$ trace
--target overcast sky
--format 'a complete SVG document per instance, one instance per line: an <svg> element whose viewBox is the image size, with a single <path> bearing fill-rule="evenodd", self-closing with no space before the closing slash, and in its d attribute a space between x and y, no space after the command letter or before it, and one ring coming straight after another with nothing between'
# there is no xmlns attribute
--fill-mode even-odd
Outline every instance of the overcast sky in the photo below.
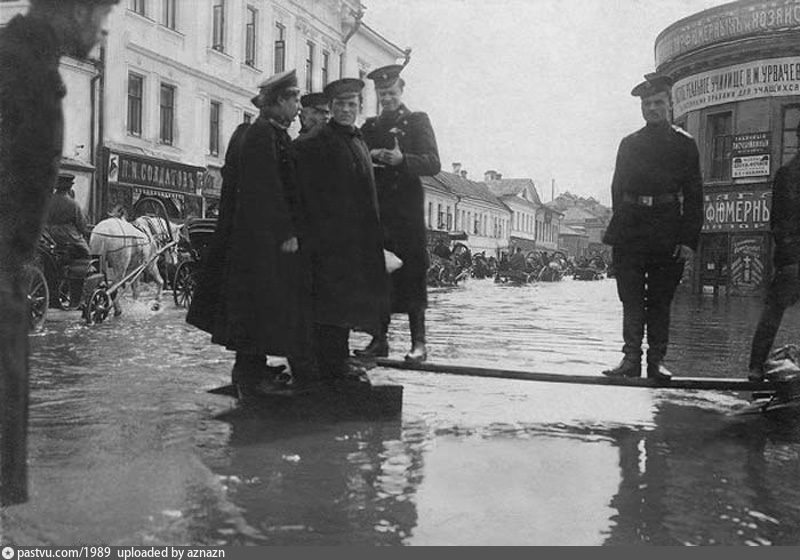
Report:
<svg viewBox="0 0 800 560"><path fill-rule="evenodd" d="M543 200L550 201L552 178L557 194L566 190L610 204L610 187L617 147L622 137L643 126L638 100L630 96L630 90L654 69L654 43L658 33L679 19L725 2L718 0L361 0L367 6L365 21L400 47L413 47L411 62L404 72L407 83L405 102L412 109L429 113L438 141L444 170L452 171L451 162L461 162L472 180L482 180L486 169L495 169L508 178L533 177Z"/></svg>

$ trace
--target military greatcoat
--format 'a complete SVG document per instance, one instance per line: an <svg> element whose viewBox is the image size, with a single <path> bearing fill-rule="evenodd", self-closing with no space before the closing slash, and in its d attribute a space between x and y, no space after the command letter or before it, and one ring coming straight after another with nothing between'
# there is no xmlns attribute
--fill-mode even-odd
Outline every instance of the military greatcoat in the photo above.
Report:
<svg viewBox="0 0 800 560"><path fill-rule="evenodd" d="M427 307L426 273L429 265L426 247L427 243L424 204L424 193L421 181L421 176L433 176L440 172L441 167L435 135L427 114L423 112L411 112L404 104L395 112L384 111L380 116L368 119L362 127L363 136L370 149L393 149L396 139L403 156L403 162L397 167L375 167L375 174L385 246L403 260L403 266L391 275L392 283L392 312L406 312Z"/></svg>
<svg viewBox="0 0 800 560"><path fill-rule="evenodd" d="M307 305L310 285L307 262L304 252L288 253L281 252L281 244L293 237L298 237L302 249L304 244L302 218L298 197L292 145L286 130L274 121L261 116L242 133L236 175L234 208L229 220L226 204L221 208L220 229L227 238L224 246L225 260L219 286L217 305L213 308L213 323L209 324L201 319L209 310L189 315L187 321L212 333L212 341L235 351L257 355L297 355L297 341L306 337L308 315L302 306Z"/></svg>
<svg viewBox="0 0 800 560"><path fill-rule="evenodd" d="M296 141L298 178L307 215L307 236L311 262L312 278L313 321L319 324L356 329L375 334L379 332L382 322L389 312L388 281L383 254L383 246L373 172L368 150L357 128L342 126L332 121L320 127L314 134Z"/></svg>

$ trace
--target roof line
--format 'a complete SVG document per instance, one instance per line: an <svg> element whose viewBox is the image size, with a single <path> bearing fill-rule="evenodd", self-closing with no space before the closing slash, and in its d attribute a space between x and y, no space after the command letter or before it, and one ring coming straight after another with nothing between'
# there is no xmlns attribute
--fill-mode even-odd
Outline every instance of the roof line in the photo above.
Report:
<svg viewBox="0 0 800 560"><path fill-rule="evenodd" d="M364 22L362 22L360 27L368 31L378 39L385 43L388 47L395 49L399 55L403 55L405 53L405 49L401 48Z"/></svg>

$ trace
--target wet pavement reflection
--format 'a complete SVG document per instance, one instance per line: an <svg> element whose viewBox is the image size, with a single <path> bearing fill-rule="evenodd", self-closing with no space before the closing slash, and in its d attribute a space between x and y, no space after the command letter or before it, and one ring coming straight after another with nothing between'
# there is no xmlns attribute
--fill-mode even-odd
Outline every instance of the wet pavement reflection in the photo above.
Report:
<svg viewBox="0 0 800 560"><path fill-rule="evenodd" d="M52 313L43 332L33 336L30 448L31 501L3 511L0 540L17 544L214 544L325 545L674 544L800 544L800 419L733 416L729 413L747 402L744 394L567 385L376 369L370 373L374 381L399 383L405 386L403 416L395 420L330 422L327 418L288 419L267 411L241 410L231 399L206 392L228 380L232 357L182 321L185 313L168 303L154 313L145 301L129 302L124 316L87 328L74 313ZM433 361L563 373L592 374L619 361L621 317L613 280L553 283L514 287L473 280L455 289L432 290L429 317L429 352ZM718 299L680 294L675 302L668 365L677 375L742 377L760 302L756 299ZM399 316L390 331L393 357L408 350L407 322ZM800 314L790 310L776 344L797 341ZM352 346L364 345L366 336L354 335Z"/></svg>

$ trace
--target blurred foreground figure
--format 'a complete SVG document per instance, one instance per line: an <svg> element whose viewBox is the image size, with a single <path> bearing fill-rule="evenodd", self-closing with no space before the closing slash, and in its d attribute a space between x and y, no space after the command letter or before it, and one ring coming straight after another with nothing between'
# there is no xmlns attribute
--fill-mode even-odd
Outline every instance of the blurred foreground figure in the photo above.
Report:
<svg viewBox="0 0 800 560"><path fill-rule="evenodd" d="M28 382L28 328L30 321L26 292L27 276L25 267L32 257L41 231L45 209L56 182L62 150L63 134L62 99L67 92L58 70L61 54L84 59L107 32L106 20L116 0L32 0L27 15L14 17L0 32L0 391L2 423L0 503L7 505L27 501L26 443Z"/></svg>
<svg viewBox="0 0 800 560"><path fill-rule="evenodd" d="M773 258L775 272L767 293L765 305L759 320L752 343L748 378L753 381L763 380L765 376L765 365L781 323L785 310L800 300L800 153L791 160L777 171L773 186L772 211L770 221L771 230L775 243ZM796 132L800 140L800 124Z"/></svg>
<svg viewBox="0 0 800 560"><path fill-rule="evenodd" d="M672 299L683 273L684 263L692 257L698 243L703 219L702 183L697 146L692 137L682 129L671 124L671 80L664 75L651 74L631 91L632 95L641 98L641 108L646 126L623 139L619 147L612 187L613 216L603 240L607 244L612 246L618 294L623 306L623 359L618 366L602 373L616 377L641 377L642 337L647 330L647 377L665 381L672 377L662 364L667 350Z"/></svg>

